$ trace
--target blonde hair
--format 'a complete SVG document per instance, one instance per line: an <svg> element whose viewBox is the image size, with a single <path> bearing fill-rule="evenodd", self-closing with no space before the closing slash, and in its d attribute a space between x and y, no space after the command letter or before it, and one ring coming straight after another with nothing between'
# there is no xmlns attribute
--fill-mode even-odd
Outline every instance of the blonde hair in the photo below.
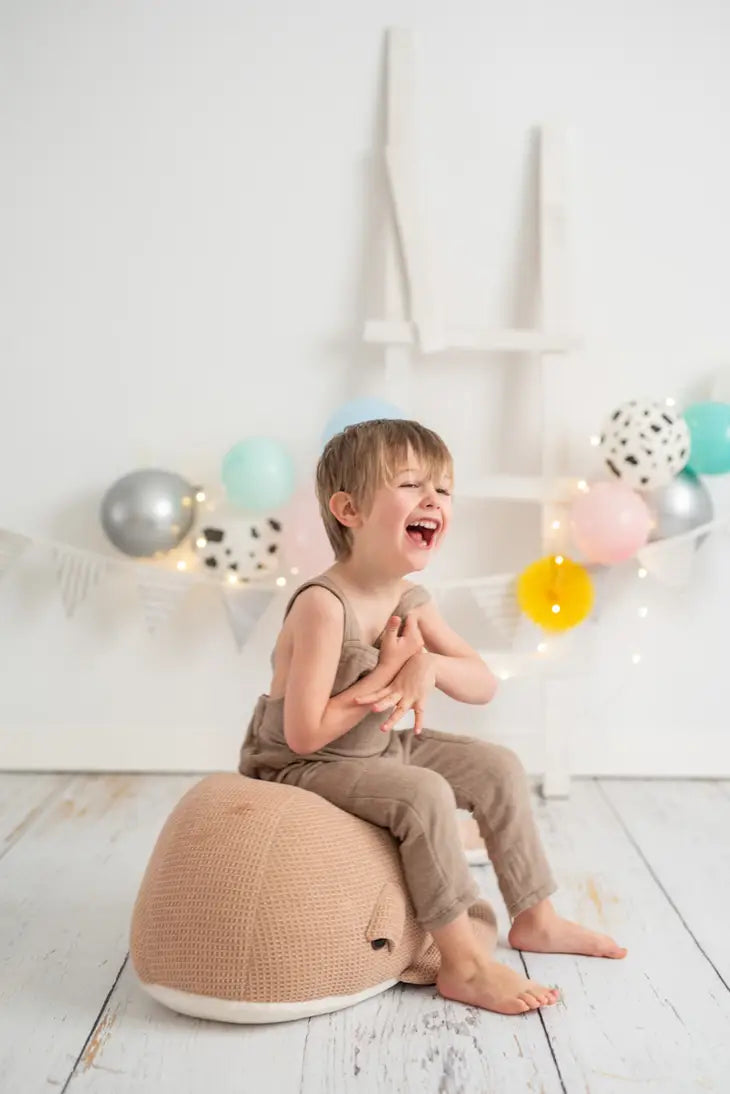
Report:
<svg viewBox="0 0 730 1094"><path fill-rule="evenodd" d="M338 521L329 508L330 498L341 490L351 495L356 506L367 511L378 488L392 481L411 451L434 481L444 476L453 477L453 459L447 446L436 433L416 421L395 419L377 419L349 426L329 440L318 462L316 472L316 488L320 511L327 535L337 560L347 559L352 551L352 531Z"/></svg>

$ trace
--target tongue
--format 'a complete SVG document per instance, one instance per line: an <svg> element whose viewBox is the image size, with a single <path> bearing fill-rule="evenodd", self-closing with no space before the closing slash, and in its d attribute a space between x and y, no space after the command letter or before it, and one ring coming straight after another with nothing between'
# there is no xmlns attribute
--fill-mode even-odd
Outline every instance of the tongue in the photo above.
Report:
<svg viewBox="0 0 730 1094"><path fill-rule="evenodd" d="M427 545L430 541L427 534L423 529L415 527L407 527L407 532L411 539L420 546L423 545Z"/></svg>

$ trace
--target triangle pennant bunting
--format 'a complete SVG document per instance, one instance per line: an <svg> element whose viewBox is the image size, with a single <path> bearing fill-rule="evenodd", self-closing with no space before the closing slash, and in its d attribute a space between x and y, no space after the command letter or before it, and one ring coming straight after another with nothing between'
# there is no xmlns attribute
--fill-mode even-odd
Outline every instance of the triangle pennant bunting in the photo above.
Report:
<svg viewBox="0 0 730 1094"><path fill-rule="evenodd" d="M107 562L103 557L69 547L55 547L53 551L60 593L66 616L71 618L93 588L97 586L107 569Z"/></svg>
<svg viewBox="0 0 730 1094"><path fill-rule="evenodd" d="M650 575L661 583L673 588L685 588L689 583L692 576L696 547L695 538L683 537L674 542L666 541L656 541L639 550L637 554L637 559Z"/></svg>
<svg viewBox="0 0 730 1094"><path fill-rule="evenodd" d="M270 603L275 594L273 590L248 588L238 589L221 589L225 606L231 628L239 653L247 642L256 624Z"/></svg>
<svg viewBox="0 0 730 1094"><path fill-rule="evenodd" d="M515 574L498 574L488 580L472 586L470 592L481 610L487 622L505 642L512 644L518 627L523 617L517 598Z"/></svg>
<svg viewBox="0 0 730 1094"><path fill-rule="evenodd" d="M30 543L30 538L23 535L0 529L0 579L10 567L14 561L22 555Z"/></svg>
<svg viewBox="0 0 730 1094"><path fill-rule="evenodd" d="M155 635L166 623L184 598L189 588L189 583L175 575L163 571L154 579L145 575L137 578L137 586L141 601L144 619L149 635Z"/></svg>

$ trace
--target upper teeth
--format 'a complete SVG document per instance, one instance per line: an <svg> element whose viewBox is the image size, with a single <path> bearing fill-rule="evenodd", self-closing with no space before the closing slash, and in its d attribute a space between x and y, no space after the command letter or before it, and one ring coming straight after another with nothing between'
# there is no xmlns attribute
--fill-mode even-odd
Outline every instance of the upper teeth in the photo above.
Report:
<svg viewBox="0 0 730 1094"><path fill-rule="evenodd" d="M410 526L422 527L427 529L436 530L439 526L437 521L431 520L426 519L424 520L419 520L414 522L410 522Z"/></svg>

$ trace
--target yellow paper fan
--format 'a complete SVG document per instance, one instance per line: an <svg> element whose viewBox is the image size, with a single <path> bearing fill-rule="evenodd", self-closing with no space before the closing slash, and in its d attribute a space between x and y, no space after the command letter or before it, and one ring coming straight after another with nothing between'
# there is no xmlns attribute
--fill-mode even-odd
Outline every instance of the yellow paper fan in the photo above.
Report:
<svg viewBox="0 0 730 1094"><path fill-rule="evenodd" d="M547 630L560 631L569 629L579 624L589 615L593 602L593 586L590 576L584 567L560 555L551 555L540 559L527 567L519 577L517 589L518 600L522 610L530 619Z"/></svg>

